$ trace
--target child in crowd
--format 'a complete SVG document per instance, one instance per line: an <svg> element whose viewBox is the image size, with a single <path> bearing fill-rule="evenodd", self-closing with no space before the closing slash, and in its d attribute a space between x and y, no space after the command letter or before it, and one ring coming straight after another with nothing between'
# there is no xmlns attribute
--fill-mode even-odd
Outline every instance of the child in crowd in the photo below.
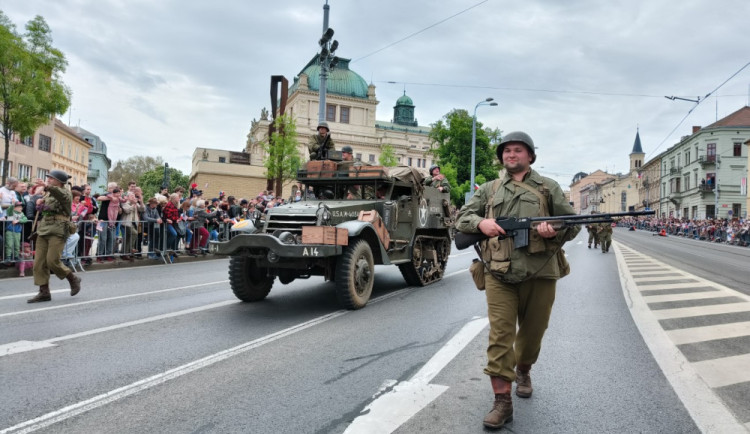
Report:
<svg viewBox="0 0 750 434"><path fill-rule="evenodd" d="M23 205L21 202L17 202L8 214L7 219L5 235L5 260L11 262L15 261L19 258L20 254L21 239L24 225L28 220L23 210Z"/></svg>
<svg viewBox="0 0 750 434"><path fill-rule="evenodd" d="M34 253L31 249L31 244L27 242L24 242L20 254L20 259L15 263L19 271L19 277L25 277L25 269L33 269L34 257L33 259Z"/></svg>

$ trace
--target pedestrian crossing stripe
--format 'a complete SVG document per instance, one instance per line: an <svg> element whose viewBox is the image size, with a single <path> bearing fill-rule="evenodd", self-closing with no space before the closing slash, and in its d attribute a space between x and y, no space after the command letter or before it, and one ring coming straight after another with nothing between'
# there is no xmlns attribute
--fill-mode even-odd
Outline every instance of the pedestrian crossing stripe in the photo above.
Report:
<svg viewBox="0 0 750 434"><path fill-rule="evenodd" d="M725 399L728 389L750 387L750 345L744 354L718 355L714 358L690 362L684 353L697 345L707 345L723 339L750 339L750 297L735 290L671 266L617 242L612 242L617 259L623 292L632 316L645 341L665 375L702 432L750 432L750 420L740 420L737 415L748 412L747 401L740 403Z"/></svg>

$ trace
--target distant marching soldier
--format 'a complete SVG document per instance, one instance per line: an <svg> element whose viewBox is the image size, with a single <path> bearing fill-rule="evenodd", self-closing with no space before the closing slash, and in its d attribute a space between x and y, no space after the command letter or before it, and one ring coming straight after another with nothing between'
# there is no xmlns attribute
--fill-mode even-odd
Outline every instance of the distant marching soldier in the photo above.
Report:
<svg viewBox="0 0 750 434"><path fill-rule="evenodd" d="M599 223L599 241L601 245L602 253L607 253L609 250L612 241L612 237L613 231L611 223Z"/></svg>

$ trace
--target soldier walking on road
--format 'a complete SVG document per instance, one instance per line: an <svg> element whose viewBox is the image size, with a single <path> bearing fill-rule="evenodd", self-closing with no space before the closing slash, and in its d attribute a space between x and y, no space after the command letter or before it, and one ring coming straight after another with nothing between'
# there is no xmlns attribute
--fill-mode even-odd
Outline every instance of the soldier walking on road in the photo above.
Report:
<svg viewBox="0 0 750 434"><path fill-rule="evenodd" d="M330 134L330 130L328 126L327 122L320 122L317 128L317 134L311 136L308 144L308 148L310 160L321 160L327 158L328 151L336 149Z"/></svg>
<svg viewBox="0 0 750 434"><path fill-rule="evenodd" d="M611 223L601 223L597 226L599 226L599 240L602 249L602 253L607 253L609 250L611 244L613 231Z"/></svg>
<svg viewBox="0 0 750 434"><path fill-rule="evenodd" d="M34 284L39 286L39 293L26 302L31 303L51 301L49 281L52 272L60 279L67 279L71 287L71 296L75 296L80 290L80 278L61 262L61 255L67 239L71 233L71 213L72 195L70 191L64 187L70 177L63 170L52 170L47 176L46 186L40 179L36 185L44 185L45 196L38 200L37 209L41 214L37 228L36 250L33 270Z"/></svg>
<svg viewBox="0 0 750 434"><path fill-rule="evenodd" d="M599 242L598 228L598 224L590 224L585 226L587 230L589 235L588 242L588 248L591 248L592 242L594 243L594 249L598 248ZM596 212L592 210L591 215L596 214Z"/></svg>
<svg viewBox="0 0 750 434"><path fill-rule="evenodd" d="M559 185L551 179L543 177L530 168L536 158L534 145L530 136L522 132L511 132L504 137L497 149L497 156L507 171L502 178L483 184L458 214L457 230L468 233L482 233L491 238L480 243L481 255L485 266L484 281L490 327L487 367L483 370L490 378L495 400L492 408L483 421L485 428L497 429L513 419L513 408L511 396L512 381L517 381L516 396L529 399L533 391L530 376L530 369L537 360L555 297L556 280L568 274L569 268L561 247L565 242L574 238L581 229L576 226L558 232L544 221L529 233L529 246L514 250L512 238L498 238L506 232L496 223L495 216L528 217L571 215L576 213L566 199Z"/></svg>

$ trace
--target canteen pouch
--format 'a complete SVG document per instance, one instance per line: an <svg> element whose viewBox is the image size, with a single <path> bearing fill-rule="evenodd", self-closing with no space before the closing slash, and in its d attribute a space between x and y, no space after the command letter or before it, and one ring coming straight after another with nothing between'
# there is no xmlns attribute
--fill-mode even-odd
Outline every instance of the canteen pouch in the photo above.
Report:
<svg viewBox="0 0 750 434"><path fill-rule="evenodd" d="M485 267L483 262L479 259L475 258L469 268L472 278L478 290L485 290Z"/></svg>
<svg viewBox="0 0 750 434"><path fill-rule="evenodd" d="M510 258L514 247L512 238L508 237L501 239L498 236L487 240L480 242L481 247L482 259L485 263L489 264L489 271L494 275L504 275L510 267Z"/></svg>

